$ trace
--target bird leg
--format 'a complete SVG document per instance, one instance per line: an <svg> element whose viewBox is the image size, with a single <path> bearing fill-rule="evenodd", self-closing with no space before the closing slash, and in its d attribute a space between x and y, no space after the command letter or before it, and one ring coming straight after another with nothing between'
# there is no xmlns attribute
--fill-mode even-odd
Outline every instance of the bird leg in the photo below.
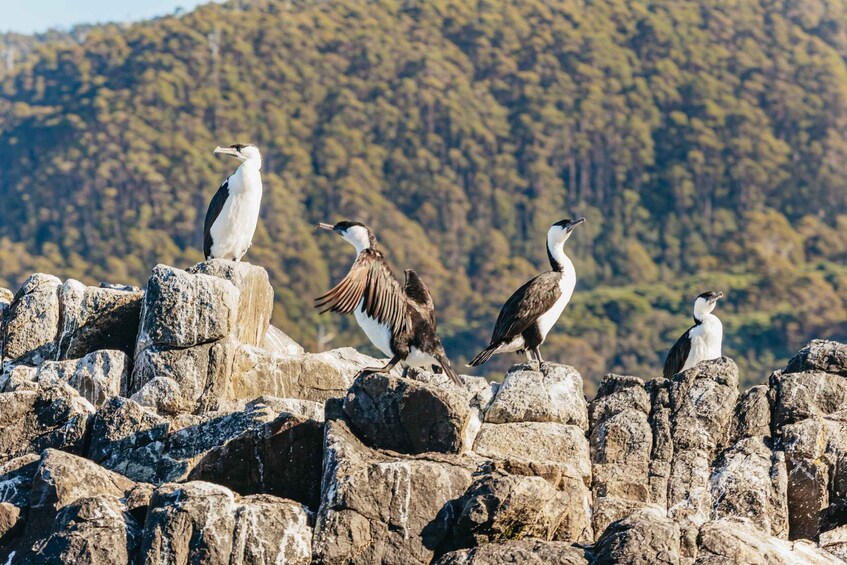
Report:
<svg viewBox="0 0 847 565"><path fill-rule="evenodd" d="M369 374L380 373L389 373L396 365L401 359L399 355L394 355L384 367L366 367L361 370L359 374L360 376Z"/></svg>
<svg viewBox="0 0 847 565"><path fill-rule="evenodd" d="M541 370L541 366L543 362L543 359L541 358L540 349L537 347L531 350L534 361L536 361L538 365L538 370Z"/></svg>

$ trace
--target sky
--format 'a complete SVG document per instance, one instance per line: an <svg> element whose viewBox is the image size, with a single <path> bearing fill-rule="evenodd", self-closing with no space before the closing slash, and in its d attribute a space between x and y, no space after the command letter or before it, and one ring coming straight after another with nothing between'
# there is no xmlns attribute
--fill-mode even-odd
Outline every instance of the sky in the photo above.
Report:
<svg viewBox="0 0 847 565"><path fill-rule="evenodd" d="M146 0L138 1L116 0L0 0L0 32L15 32L27 34L42 32L52 28L67 29L78 23L96 23L113 21L120 22L135 21L172 13L177 7L187 11L211 0Z"/></svg>

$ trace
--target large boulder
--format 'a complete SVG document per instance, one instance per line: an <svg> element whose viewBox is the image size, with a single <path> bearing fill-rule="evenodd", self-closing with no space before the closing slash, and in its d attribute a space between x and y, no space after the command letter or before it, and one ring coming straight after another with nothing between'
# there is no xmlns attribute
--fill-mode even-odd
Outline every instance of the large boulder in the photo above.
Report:
<svg viewBox="0 0 847 565"><path fill-rule="evenodd" d="M46 359L56 359L57 340L61 315L60 301L61 281L55 276L38 273L29 277L15 295L6 315L3 361L11 360L32 365L37 365Z"/></svg>
<svg viewBox="0 0 847 565"><path fill-rule="evenodd" d="M228 562L232 565L259 565L277 563L289 565L307 565L312 562L311 548L313 535L314 517L305 507L292 501L267 495L245 497L239 502L236 511L232 553Z"/></svg>
<svg viewBox="0 0 847 565"><path fill-rule="evenodd" d="M596 396L589 408L591 427L589 439L592 467L592 490L595 498L594 531L599 535L609 523L625 516L641 503L648 503L651 499L649 484L650 453L653 442L652 430L648 420L650 409L650 398L640 378L615 375L606 375L603 380Z"/></svg>
<svg viewBox="0 0 847 565"><path fill-rule="evenodd" d="M344 396L363 367L381 365L385 363L362 354L351 348L343 348L315 354L296 355L284 354L256 347L242 345L237 348L234 357L228 391L232 399L251 399L263 395L285 398L294 398L322 402L332 398L339 398Z"/></svg>
<svg viewBox="0 0 847 565"><path fill-rule="evenodd" d="M527 365L517 365L508 372L493 401L486 411L485 422L499 424L521 422L554 422L578 426L584 429L588 427L586 407L581 376L573 367L551 363L543 363L540 370L533 370Z"/></svg>
<svg viewBox="0 0 847 565"><path fill-rule="evenodd" d="M646 507L618 521L614 522L602 533L594 547L594 564L599 565L625 563L629 565L653 565L662 564L675 565L680 563L680 530L675 521L667 517L662 509L654 507Z"/></svg>
<svg viewBox="0 0 847 565"><path fill-rule="evenodd" d="M772 451L761 437L750 437L742 440L721 454L715 462L710 482L711 497L713 502L711 515L716 518L733 517L749 518L752 523L765 533L779 537L788 537L787 478L784 454L780 451Z"/></svg>
<svg viewBox="0 0 847 565"><path fill-rule="evenodd" d="M447 538L455 511L454 505L471 484L478 464L469 457L432 454L421 456L399 456L378 452L363 445L342 420L333 420L326 423L321 504L317 519L313 547L314 561L327 564L340 563L429 564L435 551Z"/></svg>
<svg viewBox="0 0 847 565"><path fill-rule="evenodd" d="M320 502L324 422L284 412L274 420L257 428L249 430L221 445L210 450L197 464L189 475L189 480L200 480L223 485L242 495L265 493L298 501L316 510Z"/></svg>
<svg viewBox="0 0 847 565"><path fill-rule="evenodd" d="M458 550L445 554L434 565L500 565L506 563L533 565L588 565L589 561L585 555L585 550L565 542L547 541L536 539L524 539L485 544L467 549Z"/></svg>
<svg viewBox="0 0 847 565"><path fill-rule="evenodd" d="M88 455L90 459L104 467L140 481L155 481L157 477L156 469L163 452L170 425L167 420L131 400L120 397L113 397L99 408L93 419L91 429L91 439Z"/></svg>
<svg viewBox="0 0 847 565"><path fill-rule="evenodd" d="M260 346L264 343L273 309L273 290L266 270L245 262L237 262L220 259L213 259L196 265L187 272L195 274L204 274L227 280L235 286L238 292L237 314L235 332L236 339L243 344Z"/></svg>
<svg viewBox="0 0 847 565"><path fill-rule="evenodd" d="M68 384L78 391L80 395L96 407L101 405L108 399L119 395L123 384L127 379L130 360L123 351L115 350L101 350L90 353L81 359L76 359L60 361L45 361L37 369L36 378L39 383L54 383L63 382Z"/></svg>
<svg viewBox="0 0 847 565"><path fill-rule="evenodd" d="M143 530L139 553L141 562L151 565L178 563L228 563L233 551L236 506L234 494L224 487L202 482L189 482L182 484L169 483L161 486L153 493Z"/></svg>
<svg viewBox="0 0 847 565"><path fill-rule="evenodd" d="M221 400L230 397L229 389L235 351L238 345L233 337L184 348L158 346L146 348L137 353L130 386L127 391L134 398L137 394L139 403L171 413L175 411L203 412L217 409ZM151 384L154 379L161 380ZM160 379L171 379L164 382Z"/></svg>
<svg viewBox="0 0 847 565"><path fill-rule="evenodd" d="M38 554L22 556L22 562L43 563L83 563L93 565L111 565L131 562L140 539L140 528L133 517L124 511L119 501L110 496L92 496L79 499L59 510L46 538L34 542Z"/></svg>
<svg viewBox="0 0 847 565"><path fill-rule="evenodd" d="M706 565L724 563L737 563L771 565L830 565L843 564L843 561L819 548L813 543L806 541L790 542L770 536L760 531L746 518L733 518L713 521L704 524L700 530L698 540L699 549L697 563L702 563Z"/></svg>
<svg viewBox="0 0 847 565"><path fill-rule="evenodd" d="M591 484L591 469L589 453L589 445L582 429L577 426L548 422L523 422L504 424L483 424L476 438L473 450L479 455L494 459L515 459L532 462L556 464L567 470L569 475L581 477L586 486Z"/></svg>
<svg viewBox="0 0 847 565"><path fill-rule="evenodd" d="M102 287L90 287L70 278L62 286L60 292L62 315L57 347L57 359L76 359L98 350L118 350L131 357L135 348L143 291L136 289Z"/></svg>
<svg viewBox="0 0 847 565"><path fill-rule="evenodd" d="M790 360L784 372L789 373L796 373L816 371L847 376L847 344L832 341L816 339L804 346L799 353Z"/></svg>
<svg viewBox="0 0 847 565"><path fill-rule="evenodd" d="M678 523L681 531L681 554L688 558L696 557L696 539L700 526L710 519L714 502L710 491L711 468L712 462L719 451L727 446L731 433L735 407L738 395L738 368L728 357L702 362L694 367L673 377L669 389L673 450L673 454L668 481L667 501L668 515Z"/></svg>
<svg viewBox="0 0 847 565"><path fill-rule="evenodd" d="M481 476L472 484L456 506L456 516L450 546L459 548L512 539L535 538L549 540L589 542L593 540L591 524L591 497L588 489L579 477L571 477L566 481L560 481L556 484L542 476L527 474L514 474L502 472L502 467Z"/></svg>
<svg viewBox="0 0 847 565"><path fill-rule="evenodd" d="M464 388L454 386L438 386L381 373L361 374L355 381L345 397L343 407L354 431L370 446L412 454L428 452L460 453L464 446L464 434L470 418L469 396Z"/></svg>
<svg viewBox="0 0 847 565"><path fill-rule="evenodd" d="M35 391L24 391L0 394L0 439L0 463L28 453L39 453L46 448L55 448L77 453L83 450L90 419L95 410L90 403L78 395L74 389L63 383L43 385Z"/></svg>
<svg viewBox="0 0 847 565"><path fill-rule="evenodd" d="M147 283L141 314L141 322L137 344L138 350L143 351L151 347L185 348L208 343L225 338L233 332L237 322L239 291L230 281L214 276L190 273L160 264L155 267Z"/></svg>

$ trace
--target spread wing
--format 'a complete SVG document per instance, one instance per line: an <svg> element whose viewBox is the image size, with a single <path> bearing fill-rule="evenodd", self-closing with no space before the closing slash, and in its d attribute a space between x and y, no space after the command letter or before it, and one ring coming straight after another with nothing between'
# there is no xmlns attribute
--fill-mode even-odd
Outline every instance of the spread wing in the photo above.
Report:
<svg viewBox="0 0 847 565"><path fill-rule="evenodd" d="M436 329L436 325L434 305L431 295L428 289L416 272L410 268L405 271L405 278L404 293L417 307L423 317L429 321L433 329Z"/></svg>
<svg viewBox="0 0 847 565"><path fill-rule="evenodd" d="M360 253L346 277L327 293L315 299L315 306L322 309L321 313L330 311L348 314L353 313L361 300L366 314L380 322L387 324L396 331L405 331L409 325L406 294L385 263L380 252L367 249Z"/></svg>
<svg viewBox="0 0 847 565"><path fill-rule="evenodd" d="M543 314L551 309L561 295L559 284L560 273L546 272L529 281L514 292L501 309L492 335L491 344L511 341L523 332Z"/></svg>
<svg viewBox="0 0 847 565"><path fill-rule="evenodd" d="M210 257L212 244L211 230L212 226L220 214L225 202L229 195L228 187L229 179L228 177L221 185L213 197L210 203L206 214L204 226L204 254L207 261Z"/></svg>
<svg viewBox="0 0 847 565"><path fill-rule="evenodd" d="M663 373L664 378L670 379L681 370L689 356L691 347L691 341L689 336L690 328L677 341L668 353L664 366Z"/></svg>

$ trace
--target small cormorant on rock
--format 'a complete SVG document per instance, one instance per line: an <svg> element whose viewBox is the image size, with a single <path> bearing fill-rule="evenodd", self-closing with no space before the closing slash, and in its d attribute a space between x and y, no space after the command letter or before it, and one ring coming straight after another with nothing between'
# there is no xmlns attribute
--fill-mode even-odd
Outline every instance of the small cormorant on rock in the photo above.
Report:
<svg viewBox="0 0 847 565"><path fill-rule="evenodd" d="M317 227L334 231L355 247L357 256L348 274L337 286L315 300L322 313L332 311L347 314L353 313L358 323L375 347L391 359L385 367L370 367L363 369L362 373L389 372L399 362L410 367L425 367L439 364L454 383L464 386L452 368L436 332L435 314L431 295L423 282L413 270L405 270L405 285L401 287L386 263L383 255L376 247L376 241L372 231L360 222L343 221L333 225L320 222Z"/></svg>
<svg viewBox="0 0 847 565"><path fill-rule="evenodd" d="M723 293L711 291L699 295L694 302L693 316L695 323L677 341L668 353L663 370L663 377L669 378L694 366L701 361L720 358L723 331L721 322L712 312L716 306L717 300L723 297Z"/></svg>
<svg viewBox="0 0 847 565"><path fill-rule="evenodd" d="M547 252L552 270L540 274L519 288L506 302L500 312L488 347L481 352L470 362L469 367L483 364L494 354L506 352L525 352L531 363L534 359L540 366L542 362L540 347L549 332L561 315L572 295L576 280L574 265L564 251L564 245L574 229L586 220L581 217L573 220L565 219L553 224L547 233Z"/></svg>
<svg viewBox="0 0 847 565"><path fill-rule="evenodd" d="M261 174L262 159L258 148L251 144L236 144L229 147L217 147L214 154L224 154L236 157L241 163L237 170L223 182L211 201L206 215L204 227L204 254L206 259L217 258L239 261L251 245L258 219L263 189Z"/></svg>

